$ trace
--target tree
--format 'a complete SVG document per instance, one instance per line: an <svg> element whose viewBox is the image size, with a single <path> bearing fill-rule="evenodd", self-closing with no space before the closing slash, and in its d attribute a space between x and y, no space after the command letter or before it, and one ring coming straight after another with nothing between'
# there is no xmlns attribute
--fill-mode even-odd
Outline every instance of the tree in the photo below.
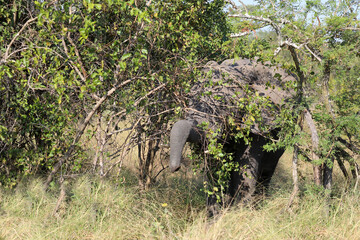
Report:
<svg viewBox="0 0 360 240"><path fill-rule="evenodd" d="M354 157L359 151L359 129L355 130L354 126L358 125L359 119L358 111L359 105L358 73L360 32L359 23L359 6L356 1L338 1L330 0L323 3L319 1L274 1L261 1L249 11L244 4L238 7L232 1L228 1L232 6L232 12L228 17L238 19L238 29L249 29L231 36L241 38L237 47L239 56L258 56L260 61L269 60L274 63L278 63L297 74L298 80L295 86L298 96L296 107L303 117L292 123L301 126L293 129L302 129L302 118L307 122L311 134L312 144L303 144L299 141L290 141L284 136L282 144L294 147L294 175L296 180L296 161L298 152L313 163L314 169L314 180L317 185L321 184L327 189L331 189L331 179L333 163L336 158L346 176L346 170L343 166L342 160L347 157L354 168L354 173L358 168ZM258 30L265 27L270 31L267 37L263 38L243 37L253 33L257 34ZM351 151L353 155L351 158L346 151ZM293 131L289 135L300 135ZM348 97L351 91L351 99ZM301 130L302 134L307 133Z"/></svg>

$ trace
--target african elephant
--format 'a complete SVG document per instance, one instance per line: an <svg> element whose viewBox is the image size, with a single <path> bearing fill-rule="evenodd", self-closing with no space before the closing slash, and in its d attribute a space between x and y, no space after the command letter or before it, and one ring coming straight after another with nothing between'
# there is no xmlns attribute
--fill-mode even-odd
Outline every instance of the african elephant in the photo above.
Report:
<svg viewBox="0 0 360 240"><path fill-rule="evenodd" d="M204 72L207 77L195 84L191 91L189 107L185 119L177 121L172 127L170 135L170 161L169 165L171 172L177 171L180 167L183 149L186 142L192 142L206 150L206 132L198 125L204 122L208 123L209 128L221 127L221 131L226 131L226 124L223 120L230 116L240 119L239 127L244 113L236 108L236 99L248 97L249 92L257 92L256 96L262 96L272 104L271 108L261 109L262 123L268 127L267 133L263 132L258 124L254 123L249 134L252 141L249 146L244 140L236 140L230 137L222 137L218 138L224 145L226 151L233 153L234 159L244 171L232 171L227 192L233 202L237 199L245 202L251 200L254 194L268 188L271 179L279 159L283 155L284 149L267 152L262 147L269 142L269 136L276 138L277 130L272 127L275 116L286 99L290 99L293 94L289 91L285 91L282 87L284 83L295 80L292 75L281 69L266 66L258 62L245 59L229 59L220 64L209 62L204 68ZM210 198L207 203L211 207L214 203L214 199ZM200 94L208 91L212 94ZM218 134L223 136L226 134Z"/></svg>

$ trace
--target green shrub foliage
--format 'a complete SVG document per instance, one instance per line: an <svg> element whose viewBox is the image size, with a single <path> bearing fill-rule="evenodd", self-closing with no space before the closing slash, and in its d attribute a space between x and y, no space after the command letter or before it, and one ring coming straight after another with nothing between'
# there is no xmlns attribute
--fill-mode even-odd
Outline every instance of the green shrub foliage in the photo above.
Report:
<svg viewBox="0 0 360 240"><path fill-rule="evenodd" d="M84 143L80 145L76 134L82 135L83 131L79 131L81 124L92 124L95 120L86 121L87 117L98 116L103 120L113 120L109 126L116 128L119 121L125 119L132 126L139 141L144 141L138 146L151 146L147 143L152 140L156 142L168 120L173 117L176 104L183 91L187 91L197 72L198 63L204 62L210 59L221 59L226 51L223 45L227 39L229 28L223 11L224 1L125 1L121 0L95 1L91 0L79 1L8 1L0 0L1 57L0 73L0 183L12 186L20 176L27 175L48 173L59 160L68 152L60 170L64 173L84 170L87 150L95 148ZM105 140L112 136L108 131ZM88 131L89 136L94 136L94 132Z"/></svg>

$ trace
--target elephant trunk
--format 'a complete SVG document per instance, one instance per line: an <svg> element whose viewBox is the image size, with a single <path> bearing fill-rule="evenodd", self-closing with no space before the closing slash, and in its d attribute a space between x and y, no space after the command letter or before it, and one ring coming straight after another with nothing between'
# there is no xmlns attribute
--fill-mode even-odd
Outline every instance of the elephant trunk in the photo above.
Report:
<svg viewBox="0 0 360 240"><path fill-rule="evenodd" d="M199 142L201 138L200 132L195 129L196 125L193 121L185 120L181 120L177 122L176 122L172 128L171 130L170 137L170 162L169 166L172 173L180 169L181 159L184 146L186 142Z"/></svg>

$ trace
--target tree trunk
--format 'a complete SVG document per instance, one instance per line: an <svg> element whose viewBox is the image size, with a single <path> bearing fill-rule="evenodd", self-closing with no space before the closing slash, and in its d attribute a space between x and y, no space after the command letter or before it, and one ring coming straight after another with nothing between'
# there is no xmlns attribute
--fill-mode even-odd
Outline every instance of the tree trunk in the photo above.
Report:
<svg viewBox="0 0 360 240"><path fill-rule="evenodd" d="M287 206L288 210L289 209L298 195L299 191L298 172L298 150L300 149L295 144L293 152L292 168L293 186L293 190Z"/></svg>
<svg viewBox="0 0 360 240"><path fill-rule="evenodd" d="M314 177L314 181L316 185L320 186L322 181L321 182L322 178L322 166L317 163L316 162L320 162L319 161L319 157L316 152L318 151L319 142L319 138L315 124L315 123L312 118L311 114L307 108L305 111L305 120L307 123L311 133L312 145L312 160L315 161L315 163L313 166Z"/></svg>
<svg viewBox="0 0 360 240"><path fill-rule="evenodd" d="M340 158L336 158L336 159L341 170L348 184L350 182L350 178L345 166L343 162Z"/></svg>
<svg viewBox="0 0 360 240"><path fill-rule="evenodd" d="M332 186L332 178L333 168L334 160L332 157L332 163L329 164L327 163L324 164L323 182L323 185L326 190L331 190ZM330 165L332 166L329 166Z"/></svg>
<svg viewBox="0 0 360 240"><path fill-rule="evenodd" d="M147 143L140 143L139 146L139 172L139 183L140 187L144 190L148 190L151 185L153 181L153 177L152 175L155 157L159 149L160 139L155 139L157 140L152 139L152 140L147 141Z"/></svg>
<svg viewBox="0 0 360 240"><path fill-rule="evenodd" d="M358 164L355 162L354 161L356 176L356 180L354 188L354 193L357 189L357 187L360 180L360 173L359 175L360 170Z"/></svg>
<svg viewBox="0 0 360 240"><path fill-rule="evenodd" d="M335 116L331 102L329 96L329 85L331 70L331 61L327 60L324 67L323 76L323 93L324 103L328 113L331 115L332 121L332 127L335 128ZM330 163L324 163L323 182L324 189L331 190L332 182L332 176L334 159L332 158ZM336 139L332 139L333 142Z"/></svg>
<svg viewBox="0 0 360 240"><path fill-rule="evenodd" d="M329 96L329 85L331 69L331 65L330 61L326 61L326 63L324 67L323 78L323 95L324 101L323 101L328 113L331 115L333 122L333 124L334 126L335 116L331 102Z"/></svg>

